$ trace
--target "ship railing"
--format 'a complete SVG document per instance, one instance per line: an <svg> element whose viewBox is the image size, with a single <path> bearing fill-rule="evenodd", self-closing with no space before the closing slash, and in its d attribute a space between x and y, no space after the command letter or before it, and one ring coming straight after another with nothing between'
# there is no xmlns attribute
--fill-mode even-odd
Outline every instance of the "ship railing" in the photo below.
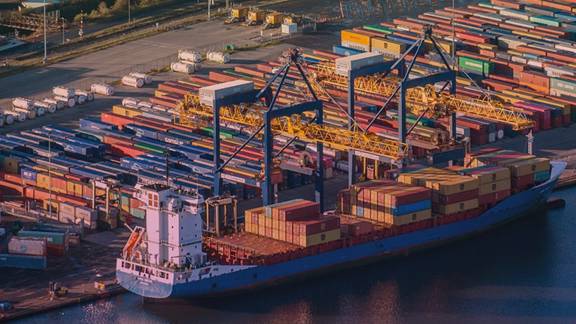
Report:
<svg viewBox="0 0 576 324"><path fill-rule="evenodd" d="M123 272L130 272L141 277L152 279L150 278L160 279L157 281L162 281L166 283L170 283L173 278L173 273L168 269L164 269L160 267L153 267L138 263L122 259L119 262Z"/></svg>

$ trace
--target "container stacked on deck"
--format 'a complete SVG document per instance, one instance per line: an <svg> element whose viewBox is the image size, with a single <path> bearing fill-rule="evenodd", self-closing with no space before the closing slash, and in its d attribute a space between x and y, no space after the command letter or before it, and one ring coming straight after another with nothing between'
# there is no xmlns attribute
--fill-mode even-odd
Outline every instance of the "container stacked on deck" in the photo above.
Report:
<svg viewBox="0 0 576 324"><path fill-rule="evenodd" d="M390 225L404 225L428 219L432 217L432 199L431 190L426 188L398 183L386 180L376 180L353 185L350 189L339 192L339 210L340 214L349 215L375 222Z"/></svg>
<svg viewBox="0 0 576 324"><path fill-rule="evenodd" d="M400 174L398 181L400 183L426 187L432 191L432 210L434 214L442 220L456 220L475 216L480 213L479 204L479 180L472 177L458 174L450 170L434 168L426 168Z"/></svg>
<svg viewBox="0 0 576 324"><path fill-rule="evenodd" d="M511 195L511 174L509 169L505 167L493 166L487 166L475 168L459 170L459 173L470 176L478 180L479 184L478 201L481 208L485 209L489 208L507 197Z"/></svg>
<svg viewBox="0 0 576 324"><path fill-rule="evenodd" d="M511 189L513 193L523 191L537 184L547 181L550 176L550 160L546 158L538 158L532 155L506 150L495 150L487 152L481 151L471 157L470 166L499 166L509 169L511 178Z"/></svg>
<svg viewBox="0 0 576 324"><path fill-rule="evenodd" d="M340 218L333 216L320 216L319 203L308 201L301 199L297 199L259 208L252 209L245 212L245 231L254 234L298 245L303 247L307 247L330 242L340 239L341 235L340 224Z"/></svg>

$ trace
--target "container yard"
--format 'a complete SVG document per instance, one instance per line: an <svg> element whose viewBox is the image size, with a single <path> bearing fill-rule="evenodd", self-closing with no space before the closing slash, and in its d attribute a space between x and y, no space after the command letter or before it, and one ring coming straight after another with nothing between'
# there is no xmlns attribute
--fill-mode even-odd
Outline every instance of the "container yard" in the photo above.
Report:
<svg viewBox="0 0 576 324"><path fill-rule="evenodd" d="M169 78L135 72L121 76L117 88L95 82L88 91L61 86L53 88L53 97L41 101L18 97L12 100L13 109L4 113L2 121L8 124L74 107L126 89L153 89L149 96L123 96L102 113L81 118L71 126L52 123L0 135L2 205L7 215L39 218L66 228L53 230L28 225L4 237L0 265L9 268L51 269L51 263L67 257L73 248L71 239L104 233L125 233L121 258L116 259L116 280L122 288L150 299L203 297L242 291L310 273L399 254L474 235L542 207L558 181L571 182L561 177L567 163L535 155L534 138L556 129L568 129L576 120L576 66L572 66L576 48L576 6L559 1L522 1L494 0L457 8L449 7L380 23L342 29L332 49L290 48L277 58L256 63L232 64L235 53L181 49L169 67ZM292 31L292 21L281 14L236 8L226 22ZM503 149L507 140L521 143L521 149ZM145 272L153 284L145 288L138 283ZM156 230L171 223L171 230Z"/></svg>

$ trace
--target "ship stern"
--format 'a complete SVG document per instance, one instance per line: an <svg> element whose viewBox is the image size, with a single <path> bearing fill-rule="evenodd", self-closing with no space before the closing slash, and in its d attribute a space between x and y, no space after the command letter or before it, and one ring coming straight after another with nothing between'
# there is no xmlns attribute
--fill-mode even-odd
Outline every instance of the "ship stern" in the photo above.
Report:
<svg viewBox="0 0 576 324"><path fill-rule="evenodd" d="M147 298L158 299L168 298L172 295L173 289L173 283L174 275L170 272L118 258L116 266L116 277L118 284L127 290L133 293Z"/></svg>

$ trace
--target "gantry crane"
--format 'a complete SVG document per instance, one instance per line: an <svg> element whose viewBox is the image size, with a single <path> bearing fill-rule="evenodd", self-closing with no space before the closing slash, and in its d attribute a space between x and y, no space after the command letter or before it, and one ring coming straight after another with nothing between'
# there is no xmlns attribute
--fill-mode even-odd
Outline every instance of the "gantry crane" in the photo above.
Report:
<svg viewBox="0 0 576 324"><path fill-rule="evenodd" d="M303 120L301 115L295 115L272 119L272 131L276 134L292 138L296 137L302 141L313 142L321 142L336 150L347 150L351 149L366 152L396 160L405 156L408 152L408 145L401 145L397 141L388 139L369 133L364 133L360 130L349 130L327 125L319 125ZM263 124L264 107L254 104L245 104L241 105L224 106L220 108L220 120L244 125L256 130ZM198 96L194 94L187 94L178 107L181 124L188 124L196 116L210 119L213 115L213 108L200 104Z"/></svg>
<svg viewBox="0 0 576 324"><path fill-rule="evenodd" d="M443 117L452 112L459 112L476 117L510 125L513 130L525 130L533 127L534 123L521 111L504 107L502 103L487 97L479 98L472 98L438 92L433 85L428 85L410 88L406 92L406 105L411 112L417 115L426 112L433 117ZM375 74L355 78L354 87L357 92L364 94L390 96L394 94L400 79L389 77L385 77L381 74ZM321 62L315 65L315 72L310 74L314 82L328 88L335 88L348 91L348 77L336 73L334 61L331 62Z"/></svg>

